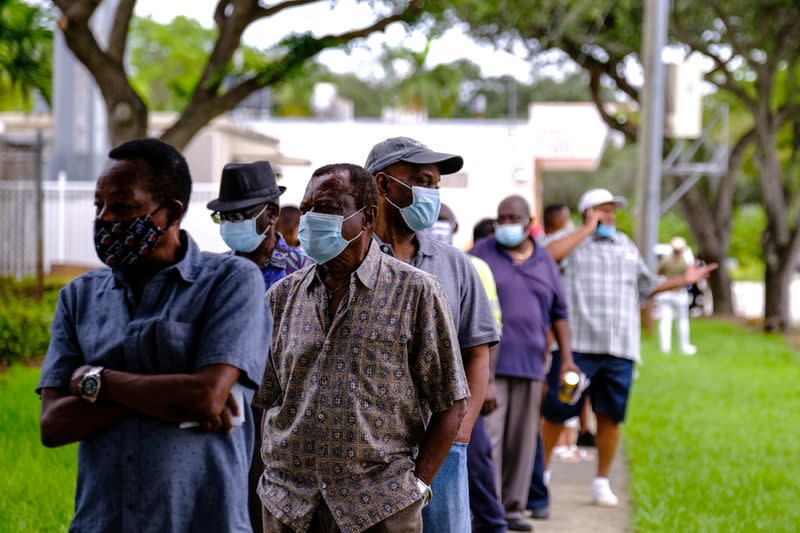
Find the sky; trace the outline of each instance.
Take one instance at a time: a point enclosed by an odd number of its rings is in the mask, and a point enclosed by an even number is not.
[[[275,44],[294,30],[299,33],[311,29],[314,35],[337,33],[369,25],[378,19],[371,6],[355,0],[338,0],[332,9],[330,2],[321,1],[307,6],[301,6],[284,11],[274,17],[254,23],[244,32],[243,41],[248,45],[265,48]],[[429,66],[467,58],[479,65],[484,76],[511,75],[523,82],[531,82],[531,63],[523,58],[525,54],[521,47],[512,53],[497,49],[487,44],[479,44],[465,34],[463,27],[453,27],[432,43],[428,58]],[[325,50],[318,57],[319,61],[336,73],[354,73],[363,78],[380,78],[383,73],[376,60],[384,44],[393,47],[402,46],[422,51],[426,41],[425,35],[420,32],[408,32],[402,23],[394,23],[382,34],[374,34],[350,50]],[[150,16],[158,22],[166,23],[179,15],[191,16],[210,28],[213,24],[213,11],[217,0],[138,0],[136,14],[142,16]],[[274,0],[265,4],[275,4]]]

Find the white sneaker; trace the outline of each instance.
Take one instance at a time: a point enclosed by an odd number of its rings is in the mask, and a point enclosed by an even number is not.
[[[619,502],[617,497],[610,488],[610,484],[608,478],[595,478],[593,482],[593,500],[595,505],[610,507],[617,506]]]
[[[682,355],[687,356],[692,356],[696,354],[697,352],[697,348],[693,345],[688,345],[684,347],[681,350]]]
[[[550,486],[551,474],[551,470],[548,469],[543,471],[543,481],[545,485],[549,488]]]

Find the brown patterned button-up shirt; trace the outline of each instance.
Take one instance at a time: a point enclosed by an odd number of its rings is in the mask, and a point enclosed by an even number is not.
[[[270,358],[254,403],[266,410],[261,453],[266,468],[257,493],[269,512],[298,531],[308,530],[313,513],[323,499],[344,533],[360,532],[401,510],[421,498],[414,477],[414,460],[425,431],[426,413],[445,410],[469,394],[453,322],[443,290],[434,277],[381,253],[373,242],[364,261],[350,279],[349,293],[330,322],[327,293],[313,265],[278,282],[266,294],[275,321]]]

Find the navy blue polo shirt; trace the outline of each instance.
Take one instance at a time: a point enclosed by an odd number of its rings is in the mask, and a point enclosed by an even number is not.
[[[540,381],[544,379],[544,358],[547,347],[546,335],[554,321],[567,318],[567,307],[558,267],[546,249],[536,243],[530,257],[520,265],[514,264],[509,253],[491,236],[477,242],[470,253],[484,260],[490,267],[494,276],[502,314],[503,328],[500,344],[500,353],[496,372],[498,376],[513,377]]]

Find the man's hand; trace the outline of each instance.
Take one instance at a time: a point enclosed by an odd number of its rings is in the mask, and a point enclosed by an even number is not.
[[[567,372],[572,371],[580,374],[581,370],[577,367],[571,357],[570,358],[561,360],[559,379],[559,383],[563,383],[564,376]]]
[[[700,266],[696,264],[689,266],[685,274],[686,285],[694,284],[703,279],[707,278],[710,274],[712,272],[718,268],[718,263],[712,263],[704,266]]]
[[[496,384],[494,379],[490,379],[488,383],[484,402],[480,414],[484,416],[488,415],[492,412],[497,408],[497,395]]]
[[[218,415],[209,419],[200,422],[199,429],[204,432],[219,432],[229,434],[233,432],[233,419],[240,414],[238,406],[232,394],[229,394],[223,411]]]
[[[588,208],[585,213],[585,226],[591,229],[591,231],[595,231],[598,225],[601,221],[603,216],[602,212],[598,211],[593,208]]]

